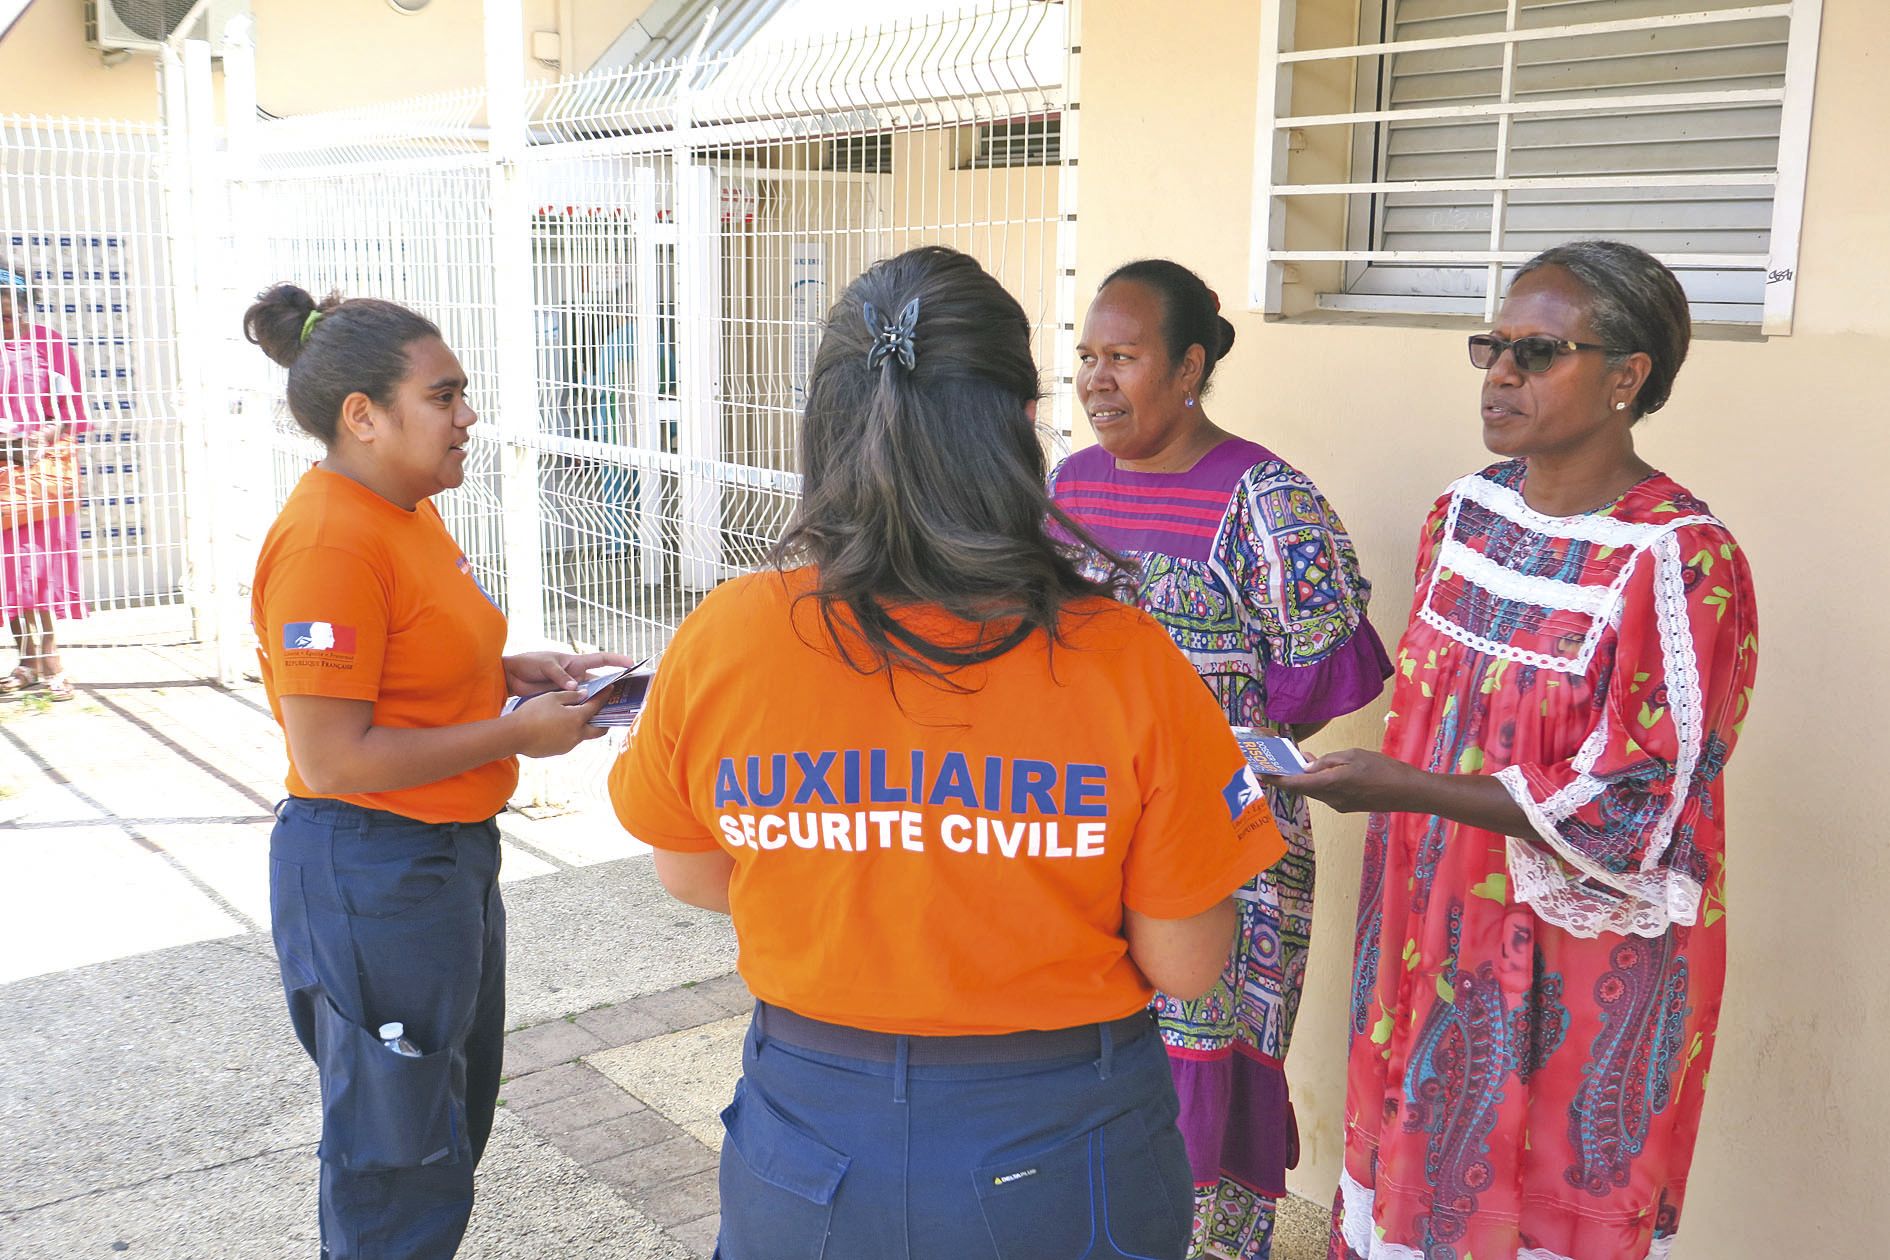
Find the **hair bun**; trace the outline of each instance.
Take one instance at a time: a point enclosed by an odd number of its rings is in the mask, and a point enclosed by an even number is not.
[[[1216,323],[1221,335],[1221,343],[1216,356],[1216,361],[1224,357],[1232,348],[1236,340],[1236,327],[1224,316],[1216,315]]]
[[[284,282],[274,285],[262,292],[245,313],[243,323],[245,337],[251,343],[259,346],[270,359],[284,367],[290,366],[300,354],[304,344],[302,333],[310,314],[318,310],[328,310],[339,304],[338,295],[332,294],[319,304],[306,290],[296,284]]]

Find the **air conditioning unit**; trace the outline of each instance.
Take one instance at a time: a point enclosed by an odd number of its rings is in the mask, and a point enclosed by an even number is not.
[[[86,0],[85,8],[87,44],[103,51],[155,51],[161,48],[192,8],[193,0]],[[208,36],[214,50],[219,47],[229,19],[248,11],[248,0],[210,0],[203,11],[208,23]]]

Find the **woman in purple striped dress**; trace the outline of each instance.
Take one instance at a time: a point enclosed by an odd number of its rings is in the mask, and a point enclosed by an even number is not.
[[[1234,327],[1219,314],[1219,301],[1194,272],[1168,260],[1146,260],[1121,267],[1107,279],[1089,308],[1079,349],[1077,393],[1100,443],[1069,456],[1051,476],[1053,499],[1132,565],[1133,601],[1162,623],[1220,702],[1230,724],[1301,737],[1377,698],[1392,666],[1365,613],[1370,590],[1339,517],[1304,475],[1255,442],[1233,436],[1209,420],[1202,401],[1217,362],[1234,343]],[[1269,789],[1270,803],[1290,854],[1240,893],[1241,927],[1221,983],[1198,1001],[1159,998],[1162,1032],[1174,1071],[1197,1190],[1192,1256],[1267,1260],[1285,1170],[1296,1162],[1298,1141],[1282,1069],[1304,978],[1314,879],[1308,808],[1301,798]]]

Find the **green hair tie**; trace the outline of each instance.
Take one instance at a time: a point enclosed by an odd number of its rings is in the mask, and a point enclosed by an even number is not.
[[[324,312],[317,310],[311,310],[306,318],[301,331],[299,340],[300,344],[306,344],[316,323],[323,317]]]

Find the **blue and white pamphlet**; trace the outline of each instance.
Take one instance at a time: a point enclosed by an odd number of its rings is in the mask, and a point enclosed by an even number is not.
[[[655,671],[644,662],[634,667],[610,669],[585,679],[577,689],[587,702],[602,693],[606,696],[605,702],[590,720],[589,725],[608,728],[633,726],[643,706]],[[530,697],[509,697],[500,711],[508,714]]]
[[[1304,773],[1311,762],[1290,738],[1261,732],[1249,727],[1235,726],[1232,730],[1251,767],[1260,774],[1279,775]]]

